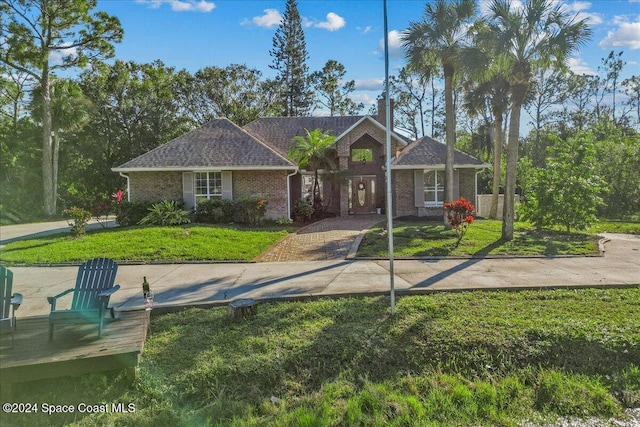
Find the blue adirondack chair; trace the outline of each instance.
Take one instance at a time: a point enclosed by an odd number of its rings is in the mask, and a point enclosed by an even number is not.
[[[119,289],[121,285],[114,285],[118,267],[115,261],[105,258],[96,258],[86,262],[79,267],[75,288],[67,290],[55,296],[47,298],[52,307],[49,317],[49,340],[53,338],[53,329],[55,324],[71,324],[98,323],[98,337],[101,338],[105,314],[109,311],[111,318],[115,318],[113,308],[108,308],[110,296]],[[56,310],[56,300],[72,292],[73,298],[70,309]]]
[[[17,310],[22,302],[23,296],[18,293],[12,294],[13,274],[10,270],[6,269],[4,266],[0,266],[0,331],[2,334],[11,332],[11,344],[13,344],[15,334],[16,324],[15,310]]]

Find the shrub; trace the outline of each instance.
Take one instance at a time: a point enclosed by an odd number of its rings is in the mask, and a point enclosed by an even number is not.
[[[202,223],[228,223],[233,222],[235,213],[237,209],[237,204],[231,200],[225,199],[211,199],[198,202],[195,215],[195,222]]]
[[[457,238],[455,246],[458,247],[469,226],[474,220],[473,214],[475,210],[473,205],[463,197],[458,200],[450,203],[444,203],[444,208],[447,213],[447,218],[451,228],[455,230]]]
[[[292,220],[291,220],[286,217],[278,217],[275,222],[279,225],[290,225],[292,224]]]
[[[170,226],[190,223],[189,214],[178,206],[177,206],[175,201],[163,201],[152,205],[149,212],[138,224],[143,225],[151,225]]]
[[[69,220],[69,224],[71,228],[71,233],[75,238],[79,238],[85,234],[86,228],[87,225],[92,216],[90,212],[80,208],[74,206],[74,207],[65,210],[62,212],[66,215],[70,215],[71,219]]]
[[[237,203],[245,217],[245,221],[253,225],[260,224],[263,220],[266,213],[268,202],[267,200],[260,198],[244,198]]]
[[[118,205],[116,220],[120,226],[125,227],[138,224],[148,213],[149,209],[153,206],[151,202],[123,202]]]
[[[313,215],[314,211],[313,206],[305,201],[300,200],[296,202],[293,211],[293,217],[295,221],[302,221],[302,222],[310,220]]]

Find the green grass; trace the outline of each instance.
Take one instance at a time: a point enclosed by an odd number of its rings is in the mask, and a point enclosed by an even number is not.
[[[254,229],[238,227],[210,226],[190,226],[186,227],[139,227],[108,229],[89,232],[82,238],[76,239],[67,234],[13,242],[0,249],[0,261],[11,264],[29,264],[82,262],[95,257],[107,257],[119,261],[149,262],[154,261],[170,261],[174,262],[210,260],[219,261],[236,261],[251,260],[288,234],[287,227],[259,228]]]
[[[121,376],[92,375],[73,380],[36,382],[16,387],[14,401],[59,404],[118,402],[135,404],[136,414],[11,415],[3,417],[3,425],[54,425],[73,422],[77,425],[185,426],[200,425],[241,426],[511,426],[526,420],[546,420],[561,417],[618,417],[624,407],[640,407],[640,288],[629,289],[446,293],[398,298],[396,316],[389,316],[388,297],[360,298],[260,304],[257,316],[238,324],[227,319],[225,308],[193,309],[153,318],[153,331],[147,341],[138,379],[131,387]]]
[[[626,221],[604,220],[600,220],[589,227],[588,232],[593,233],[598,233],[607,232],[612,233],[635,234],[640,234],[640,222]]]
[[[455,247],[455,232],[444,227],[442,223],[411,219],[394,221],[394,252],[397,257],[463,256],[509,255],[520,256],[543,255],[549,256],[566,255],[597,255],[599,236],[593,234],[577,233],[566,233],[558,231],[534,230],[528,223],[516,223],[514,229],[514,238],[511,242],[501,241],[501,222],[493,220],[478,220],[470,225],[466,234],[458,247]],[[382,227],[375,227],[365,237],[356,255],[363,257],[387,257],[388,237],[382,231]]]

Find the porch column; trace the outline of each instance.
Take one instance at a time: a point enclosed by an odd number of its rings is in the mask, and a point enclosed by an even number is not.
[[[348,197],[348,182],[340,184],[340,216],[348,216],[349,212]],[[348,165],[349,157],[347,156],[339,156],[339,169],[341,172],[348,169]]]

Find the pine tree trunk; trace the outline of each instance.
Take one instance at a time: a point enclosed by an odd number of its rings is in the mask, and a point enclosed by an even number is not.
[[[45,62],[42,74],[41,80],[43,103],[43,141],[42,164],[43,194],[45,214],[48,216],[54,216],[56,212],[56,200],[53,179],[53,148],[51,132],[52,127],[52,123],[50,103],[50,86],[49,69]]]

